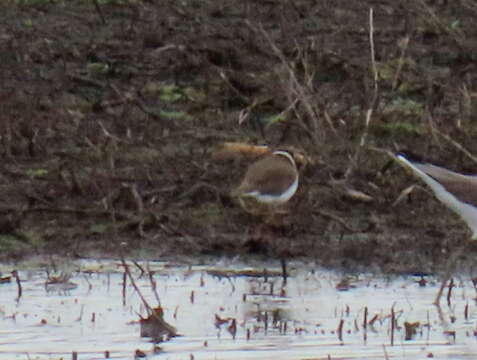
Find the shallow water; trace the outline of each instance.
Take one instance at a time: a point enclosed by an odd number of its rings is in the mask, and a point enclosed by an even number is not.
[[[367,274],[360,274],[350,279],[351,287],[345,291],[336,290],[336,286],[343,278],[342,274],[294,264],[287,284],[283,286],[281,277],[218,276],[209,274],[210,270],[244,270],[244,266],[233,264],[210,266],[175,266],[165,263],[150,263],[166,320],[177,328],[181,336],[159,344],[161,351],[156,354],[152,354],[153,344],[146,338],[140,338],[139,314],[145,315],[145,309],[128,280],[126,296],[122,296],[123,274],[118,262],[83,261],[70,266],[73,270],[70,281],[78,286],[71,290],[45,289],[46,272],[42,270],[19,270],[23,293],[18,303],[16,281],[0,285],[0,359],[70,359],[72,351],[78,352],[78,359],[102,359],[108,350],[112,359],[133,359],[136,348],[144,351],[150,359],[313,359],[422,359],[431,356],[440,359],[476,359],[477,339],[475,335],[477,316],[475,297],[476,293],[470,280],[464,277],[456,282],[457,287],[453,289],[451,307],[448,307],[444,297],[441,317],[432,302],[440,284],[430,279],[426,287],[420,287],[414,277],[383,278]],[[148,275],[141,276],[137,268],[131,266],[137,284],[151,306],[158,306]],[[404,340],[404,321],[421,323],[414,338],[408,341]],[[235,340],[227,329],[232,320],[220,326],[215,325],[215,314],[224,319],[236,319],[237,328]],[[391,346],[391,308],[395,312],[394,346]],[[367,331],[362,327],[365,309],[368,308]],[[337,328],[342,320],[342,340],[338,338]],[[13,269],[3,266],[2,273]],[[267,267],[269,273],[279,270]],[[373,326],[368,323],[376,316]],[[467,320],[464,314],[467,305]]]

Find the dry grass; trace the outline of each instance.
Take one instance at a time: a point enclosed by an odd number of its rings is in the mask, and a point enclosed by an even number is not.
[[[4,159],[0,181],[4,202],[0,207],[0,247],[10,255],[23,256],[29,247],[38,252],[90,253],[94,250],[114,252],[115,241],[129,240],[129,249],[162,254],[192,253],[235,254],[247,249],[271,251],[247,238],[253,223],[227,196],[247,167],[247,159],[216,162],[210,154],[223,142],[298,146],[317,162],[305,169],[290,223],[283,236],[290,244],[290,256],[314,256],[331,265],[352,260],[356,264],[370,263],[433,266],[447,240],[436,240],[425,230],[448,231],[449,217],[444,211],[436,224],[430,217],[434,204],[424,197],[410,205],[401,203],[390,212],[389,207],[411,180],[398,168],[380,171],[389,158],[370,149],[410,148],[457,170],[475,170],[476,78],[473,43],[477,36],[474,24],[477,9],[471,0],[450,3],[407,1],[336,2],[332,8],[324,2],[250,2],[240,5],[231,0],[219,3],[205,0],[189,6],[169,0],[160,5],[153,2],[52,2],[32,3],[4,2],[0,5],[4,34],[0,34],[0,51],[3,56],[0,91],[0,152]],[[403,250],[399,243],[407,240],[417,252],[404,261],[396,260]],[[373,240],[378,250],[359,251]],[[422,243],[412,242],[412,238],[426,238]],[[349,236],[357,243],[339,240]],[[387,259],[390,247],[395,258]],[[456,235],[465,232],[457,226]],[[411,209],[420,216],[409,216]]]

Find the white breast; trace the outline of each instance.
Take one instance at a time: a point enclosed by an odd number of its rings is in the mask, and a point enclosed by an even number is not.
[[[280,195],[261,194],[257,191],[252,192],[247,194],[247,195],[255,198],[259,201],[263,203],[270,204],[281,204],[286,202],[296,193],[298,186],[298,177],[289,188],[285,192]]]

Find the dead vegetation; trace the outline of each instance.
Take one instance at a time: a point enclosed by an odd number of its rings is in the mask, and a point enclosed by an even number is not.
[[[284,247],[287,256],[314,258],[326,265],[377,267],[386,271],[436,271],[448,252],[466,239],[465,226],[424,192],[414,192],[410,201],[391,206],[401,192],[414,181],[377,149],[409,148],[458,171],[476,171],[470,154],[475,154],[475,104],[476,8],[470,0],[450,2],[415,0],[411,1],[323,2],[306,1],[182,1],[10,1],[0,4],[2,27],[0,31],[0,152],[3,158],[0,175],[0,249],[4,260],[49,252],[73,256],[117,255],[119,242],[128,241],[128,253],[135,256],[228,255],[257,253],[275,258],[281,247],[249,239],[256,220],[241,212],[227,194],[238,183],[248,160],[213,161],[212,154],[222,142],[300,146],[316,163],[306,169],[298,195],[292,202],[290,223],[274,241]]]

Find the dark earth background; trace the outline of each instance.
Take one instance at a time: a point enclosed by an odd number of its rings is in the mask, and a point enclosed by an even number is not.
[[[469,241],[470,232],[462,221],[438,202],[423,185],[394,205],[403,190],[418,182],[382,150],[408,149],[448,168],[472,174],[477,166],[470,154],[476,154],[477,44],[477,4],[472,0],[436,1],[412,0],[349,1],[233,0],[214,1],[200,0],[90,0],[3,0],[0,5],[0,259],[14,261],[37,255],[115,257],[124,249],[129,256],[138,258],[203,259],[213,256],[271,259],[282,257],[312,261],[327,267],[393,272],[442,271],[451,252]],[[238,184],[249,162],[240,158],[220,162],[213,156],[223,142],[243,142],[251,144],[292,145],[300,148],[314,161],[303,170],[299,192],[291,201],[284,225],[270,232],[257,231],[262,220],[245,213],[228,194]],[[460,259],[471,271],[477,248],[470,244]],[[374,67],[370,49],[370,7],[373,11]],[[373,111],[366,126],[367,109]]]

